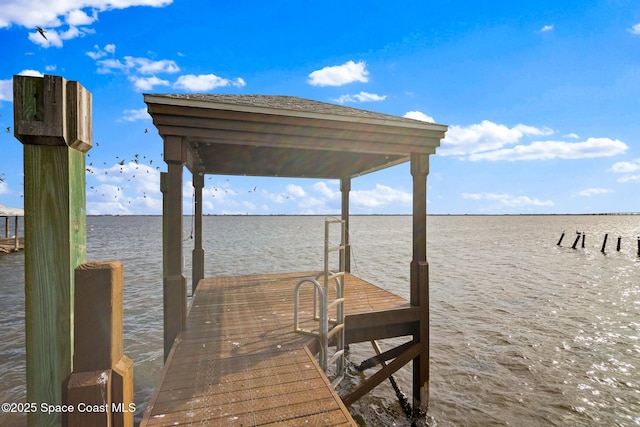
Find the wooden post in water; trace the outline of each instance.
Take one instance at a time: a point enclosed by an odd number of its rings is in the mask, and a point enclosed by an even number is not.
[[[565,231],[563,231],[557,243],[557,246],[560,246],[563,239],[565,235]]]
[[[192,181],[195,192],[194,226],[194,248],[192,254],[192,295],[195,294],[197,286],[200,280],[204,278],[204,253],[202,241],[203,202],[202,197],[202,193],[204,185],[204,175],[201,171],[200,173],[193,173],[193,177]]]
[[[572,246],[572,249],[576,249],[576,247],[580,239],[581,235],[578,231],[577,234],[577,235],[575,240]]]
[[[410,270],[410,304],[420,308],[419,328],[414,335],[414,341],[420,342],[421,350],[419,356],[413,359],[413,392],[414,410],[419,408],[427,409],[429,399],[429,268],[427,260],[426,235],[427,230],[426,217],[427,191],[426,179],[429,169],[429,158],[427,154],[411,153],[410,166],[413,182],[413,252]]]
[[[601,250],[602,253],[605,253],[606,246],[608,235],[609,234],[605,234]]]
[[[67,81],[61,77],[46,75],[42,77],[13,76],[14,107],[14,136],[24,144],[25,276],[25,305],[27,402],[60,405],[62,401],[62,386],[72,369],[73,339],[73,321],[74,269],[86,260],[85,173],[85,154],[91,147],[91,94],[77,82]],[[28,424],[34,426],[61,425],[61,413],[28,412]]]
[[[585,247],[585,240],[586,234],[584,231],[582,234],[581,248],[584,249]]]
[[[75,320],[73,370],[63,390],[63,403],[75,407],[76,411],[63,415],[63,423],[65,427],[78,426],[133,427],[133,415],[135,408],[133,397],[133,363],[123,352],[123,265],[118,261],[98,261],[81,264],[75,271]],[[85,411],[80,409],[88,406],[99,410]]]
[[[183,165],[186,160],[186,145],[180,137],[164,137],[164,159],[167,164],[168,171],[161,176],[161,188],[163,192],[163,277],[164,325],[164,357],[166,361],[175,339],[179,333],[185,329],[187,316],[187,302],[186,279],[183,273],[183,234],[182,185]]]
[[[19,247],[19,218],[16,214],[15,218],[14,237],[14,250],[17,251],[18,251]]]
[[[619,236],[617,240],[616,252],[617,250],[619,253],[621,246],[621,236]]]

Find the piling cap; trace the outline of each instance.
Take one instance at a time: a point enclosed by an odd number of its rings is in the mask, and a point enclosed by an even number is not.
[[[92,147],[92,94],[76,81],[68,81],[59,76],[46,75],[41,77],[14,75],[13,79],[14,99],[14,136],[24,144],[35,145],[69,146],[83,152],[87,152]]]

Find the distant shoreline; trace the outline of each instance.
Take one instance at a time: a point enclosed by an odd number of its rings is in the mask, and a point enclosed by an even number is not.
[[[427,214],[427,217],[466,216],[635,216],[640,215],[640,212],[629,212],[617,213],[614,212],[610,213],[560,213],[556,214],[552,213],[532,214],[525,213],[513,214],[484,214],[480,213],[466,214]],[[204,214],[203,217],[302,217],[315,217],[338,216],[340,214]],[[132,214],[121,215],[106,214],[104,215],[87,215],[87,217],[161,217],[161,214],[138,215]],[[362,216],[413,216],[410,214],[349,214],[353,217]],[[183,214],[183,217],[191,217],[194,215]]]

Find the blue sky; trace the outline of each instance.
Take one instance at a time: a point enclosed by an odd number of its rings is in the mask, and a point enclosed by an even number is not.
[[[204,0],[0,0],[0,153],[0,204],[21,208],[23,187],[22,144],[13,137],[12,76],[52,74],[78,81],[93,94],[93,146],[87,159],[87,211],[92,214],[161,214],[160,171],[167,169],[161,158],[162,142],[145,110],[142,93],[225,93],[290,95],[449,125],[449,132],[431,161],[428,182],[429,214],[640,212],[640,3],[633,1],[464,1],[344,2],[265,1],[219,2]],[[325,214],[339,211],[339,185],[336,181],[219,176],[205,178],[205,214]],[[352,213],[411,213],[411,178],[406,164],[352,180]],[[188,215],[193,207],[189,174],[185,175],[184,210]],[[42,26],[46,39],[35,29]]]

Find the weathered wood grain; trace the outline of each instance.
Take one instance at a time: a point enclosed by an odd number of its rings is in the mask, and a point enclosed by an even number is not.
[[[314,357],[305,346],[313,339],[293,332],[293,301],[295,284],[303,277],[314,277],[317,272],[294,273],[207,278],[201,281],[191,306],[186,328],[178,337],[170,353],[160,381],[141,425],[178,425],[203,422],[212,425],[355,425],[350,415],[318,366]],[[345,279],[346,315],[374,310],[399,309],[409,306],[405,300],[349,274]],[[301,294],[301,308],[306,311],[307,322],[311,327],[312,294],[310,290]]]

